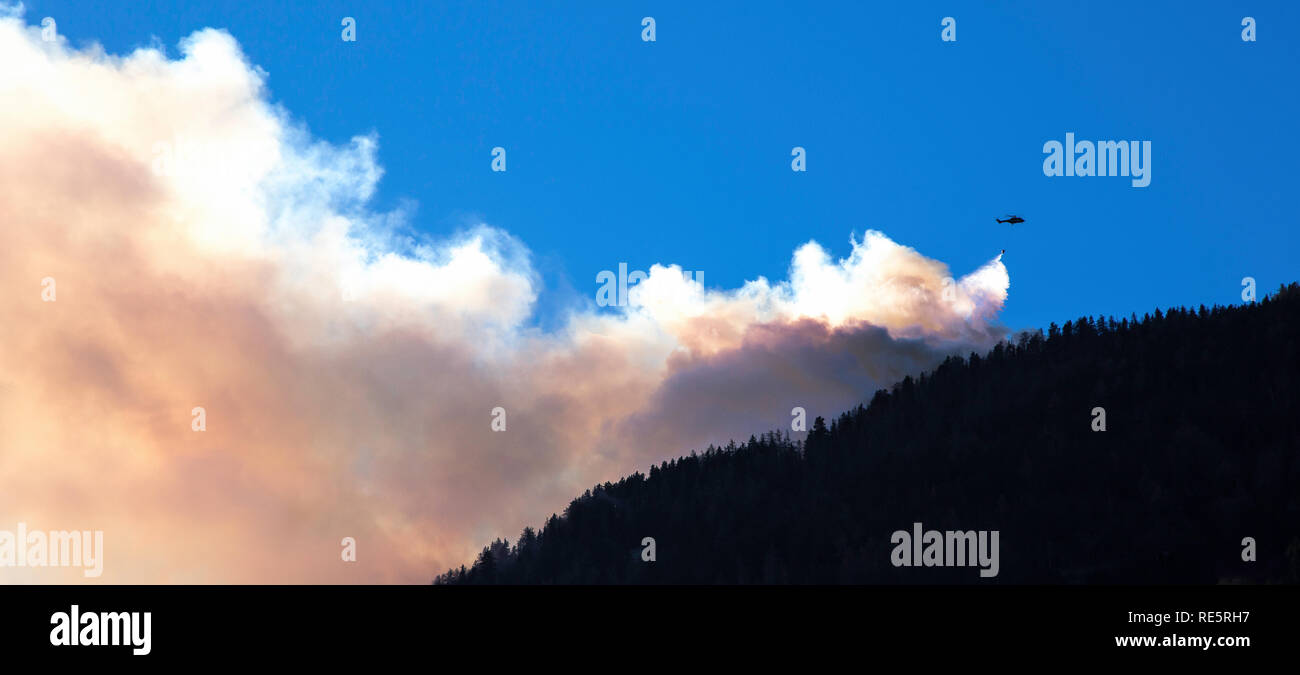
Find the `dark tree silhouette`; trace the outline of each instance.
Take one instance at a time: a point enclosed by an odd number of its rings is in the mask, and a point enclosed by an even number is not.
[[[536,532],[527,528],[514,547],[501,540],[484,549],[472,567],[448,571],[434,581],[443,584],[742,583],[1181,583],[1300,582],[1300,397],[1297,391],[1297,339],[1300,335],[1300,285],[1291,284],[1257,303],[1239,307],[1179,308],[1124,320],[1082,317],[999,344],[985,356],[951,357],[932,371],[908,378],[829,422],[817,417],[804,443],[777,431],[679,458],[589,490]],[[968,568],[893,568],[890,534],[917,522],[938,530],[999,530],[1001,574],[983,581]],[[648,536],[656,540],[656,561],[641,560],[641,541]],[[1256,540],[1256,561],[1241,560],[1244,537]],[[1094,431],[1092,410],[1106,411],[1106,431]]]

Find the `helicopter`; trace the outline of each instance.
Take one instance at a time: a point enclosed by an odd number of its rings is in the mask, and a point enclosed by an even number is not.
[[[1012,225],[1025,222],[1024,219],[1016,215],[1008,215],[1005,220],[995,218],[996,222],[1001,223],[1006,223]]]

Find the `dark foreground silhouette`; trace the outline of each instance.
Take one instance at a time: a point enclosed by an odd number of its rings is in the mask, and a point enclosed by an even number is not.
[[[1300,285],[1293,283],[1259,302],[1239,307],[1159,310],[1140,319],[1081,318],[998,345],[985,356],[955,357],[916,379],[908,378],[829,423],[817,418],[802,444],[777,431],[684,457],[591,489],[536,531],[527,527],[515,545],[495,540],[472,564],[437,576],[436,584],[799,583],[1136,583],[1297,582],[1300,574],[1300,396],[1297,391]],[[974,567],[894,567],[891,535],[918,522],[928,530],[999,530],[999,574],[982,579]],[[655,538],[655,561],[643,561],[644,538]],[[1105,409],[1106,431],[1093,431],[1097,406]],[[1255,541],[1252,562],[1243,542],[1248,536]]]

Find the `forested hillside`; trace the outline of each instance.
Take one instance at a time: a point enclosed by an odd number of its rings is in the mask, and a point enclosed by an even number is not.
[[[537,530],[527,528],[515,544],[496,540],[470,565],[440,575],[435,583],[581,584],[602,583],[1128,583],[1297,582],[1300,571],[1300,396],[1296,384],[1300,323],[1300,285],[1291,284],[1266,299],[1244,306],[1168,310],[1139,318],[1082,318],[999,345],[985,355],[949,359],[935,370],[901,382],[827,424],[818,417],[804,443],[778,431],[690,455],[589,490]],[[999,530],[1000,574],[987,580],[968,568],[893,567],[891,532],[910,529],[915,521],[940,530]],[[1242,561],[1244,537],[1256,540],[1255,562]],[[655,561],[641,560],[645,537],[655,539]],[[1106,430],[1093,431],[1096,407],[1105,409]]]

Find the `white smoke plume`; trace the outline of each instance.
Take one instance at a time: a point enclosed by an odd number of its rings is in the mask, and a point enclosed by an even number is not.
[[[871,231],[838,262],[812,241],[795,251],[787,281],[754,280],[734,290],[707,289],[672,266],[655,266],[638,290],[640,305],[601,312],[593,300],[551,332],[529,327],[540,285],[524,243],[486,224],[448,242],[411,242],[393,235],[404,214],[375,212],[367,205],[381,177],[374,136],[337,146],[315,140],[267,97],[265,74],[247,61],[233,37],[219,30],[200,30],[182,42],[179,59],[148,48],[120,56],[41,40],[40,30],[11,15],[0,23],[0,527],[104,530],[104,583],[426,582],[448,567],[468,562],[485,542],[539,523],[584,489],[700,447],[789,425],[793,405],[829,417],[903,376],[935,365],[945,354],[986,348],[1002,334],[995,321],[1010,282],[999,259],[952,284],[946,266]],[[79,570],[0,567],[0,582],[86,582]],[[357,562],[340,560],[342,537],[356,538]],[[507,431],[492,432],[490,410],[506,409]],[[206,431],[190,429],[195,406],[206,410]]]

